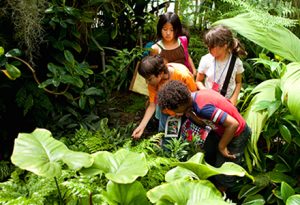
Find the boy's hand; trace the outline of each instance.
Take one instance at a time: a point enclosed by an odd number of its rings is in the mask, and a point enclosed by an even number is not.
[[[227,147],[221,148],[219,146],[219,150],[222,155],[227,158],[234,159],[236,159],[236,157],[233,153],[232,155],[228,150]]]

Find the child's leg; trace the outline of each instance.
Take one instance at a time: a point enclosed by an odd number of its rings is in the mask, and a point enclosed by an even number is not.
[[[213,131],[211,131],[206,139],[204,144],[203,149],[205,152],[205,161],[210,164],[210,165],[215,166],[216,162],[216,153],[218,152],[218,148],[219,138]]]

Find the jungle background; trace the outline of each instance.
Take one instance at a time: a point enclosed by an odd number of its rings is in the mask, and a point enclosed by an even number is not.
[[[51,132],[54,139],[64,144],[69,150],[91,154],[106,151],[112,153],[120,153],[124,147],[137,153],[144,153],[147,159],[148,175],[141,174],[138,181],[120,182],[148,190],[158,186],[165,180],[165,174],[173,167],[172,163],[182,166],[181,162],[195,159],[199,150],[194,144],[175,140],[170,145],[171,152],[165,153],[157,147],[157,142],[161,136],[156,134],[156,120],[150,121],[142,140],[132,141],[130,134],[143,116],[148,97],[129,91],[129,87],[136,64],[142,58],[146,43],[156,40],[156,25],[159,14],[172,10],[179,15],[184,26],[189,32],[189,51],[197,68],[201,57],[208,52],[202,42],[202,35],[210,26],[221,23],[231,28],[247,49],[248,55],[243,61],[245,69],[242,89],[237,107],[243,115],[252,129],[253,133],[245,154],[244,168],[251,177],[242,178],[229,200],[221,197],[220,193],[210,184],[204,187],[216,195],[207,197],[219,200],[223,203],[254,204],[300,204],[300,130],[299,126],[300,114],[300,29],[299,25],[300,3],[296,0],[220,0],[168,1],[90,0],[86,1],[46,0],[1,0],[0,5],[0,69],[0,106],[1,110],[0,121],[0,204],[135,204],[134,199],[127,203],[119,201],[121,197],[116,197],[111,190],[115,191],[116,182],[107,176],[100,175],[88,177],[68,168],[60,162],[58,166],[63,170],[62,175],[32,171],[31,167],[39,168],[34,158],[21,159],[36,165],[20,165],[15,158],[16,154],[22,153],[14,141],[25,133],[35,133],[36,128],[43,128]],[[153,203],[163,202],[176,202],[171,193],[168,199],[154,199],[153,194],[147,197]],[[55,176],[53,182],[42,185],[49,176]],[[34,155],[39,156],[38,147],[31,147]],[[141,192],[142,197],[146,204],[150,202],[145,198],[145,194]],[[228,173],[223,168],[220,173]],[[175,186],[183,187],[183,183]]]

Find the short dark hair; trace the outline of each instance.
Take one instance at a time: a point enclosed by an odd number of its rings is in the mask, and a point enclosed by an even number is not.
[[[183,105],[187,105],[190,102],[191,98],[191,94],[188,88],[185,84],[180,81],[176,80],[170,80],[161,87],[158,92],[158,103],[162,110],[167,109],[171,110],[175,110],[179,107]]]
[[[164,62],[163,58],[158,55],[154,55],[156,56],[147,56],[142,59],[140,63],[138,68],[138,72],[141,76],[145,78],[149,78],[151,75],[155,75],[157,77],[160,73],[165,72],[163,73],[168,73],[168,70]]]
[[[175,13],[171,12],[167,12],[159,16],[159,20],[157,24],[157,36],[160,40],[162,38],[162,34],[161,32],[163,27],[166,23],[170,23],[173,27],[175,36],[175,38],[177,38],[182,35],[182,25],[179,16]]]

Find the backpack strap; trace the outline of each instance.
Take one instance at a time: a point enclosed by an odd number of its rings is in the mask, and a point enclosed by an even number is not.
[[[188,48],[188,44],[187,37],[185,36],[179,36],[179,38],[183,47],[185,56],[185,64],[192,73],[191,67],[188,60],[189,59]]]
[[[227,91],[228,86],[233,70],[236,60],[236,56],[234,55],[232,55],[228,69],[225,80],[223,84],[222,88],[220,92],[223,96],[225,96]]]

